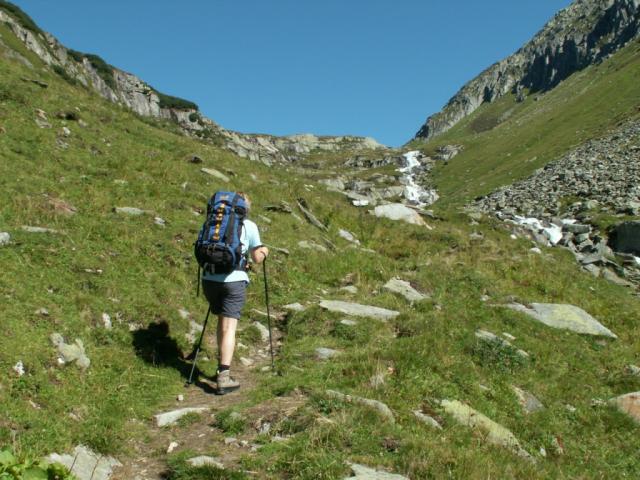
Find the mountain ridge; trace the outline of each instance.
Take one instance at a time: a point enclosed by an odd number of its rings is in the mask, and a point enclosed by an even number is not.
[[[452,97],[441,111],[429,117],[413,138],[429,140],[447,131],[473,112],[484,103],[490,103],[510,93],[514,93],[519,101],[523,100],[527,93],[542,92],[552,89],[573,73],[600,61],[618,50],[640,34],[639,0],[577,0],[556,14],[531,40],[513,54],[489,67],[467,83]]]

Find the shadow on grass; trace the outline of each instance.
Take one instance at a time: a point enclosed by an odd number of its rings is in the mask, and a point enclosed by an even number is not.
[[[177,343],[169,334],[169,326],[166,321],[150,323],[147,328],[136,330],[132,336],[132,344],[138,357],[150,364],[157,367],[166,367],[173,368],[179,372],[183,378],[187,381],[191,372],[192,366],[192,362],[187,360],[195,359],[195,350],[185,359],[183,354]],[[196,366],[193,377],[194,379],[194,385],[200,388],[206,393],[215,393],[215,389],[213,385],[200,379],[200,377],[204,377],[211,381],[216,379],[211,379],[205,376],[203,372]]]

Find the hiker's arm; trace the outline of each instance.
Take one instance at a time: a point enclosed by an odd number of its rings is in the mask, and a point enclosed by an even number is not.
[[[251,252],[251,259],[252,257],[253,262],[258,263],[258,264],[263,262],[269,254],[269,249],[265,246],[261,246],[254,248]]]

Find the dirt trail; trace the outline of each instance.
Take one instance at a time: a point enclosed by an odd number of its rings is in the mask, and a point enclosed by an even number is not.
[[[238,468],[240,457],[254,454],[260,446],[254,443],[256,437],[269,428],[265,424],[273,425],[277,420],[289,415],[306,401],[304,397],[299,395],[284,397],[277,397],[246,409],[242,413],[246,421],[246,427],[243,432],[237,435],[224,432],[215,426],[215,414],[241,404],[247,400],[249,392],[255,388],[261,375],[272,375],[269,371],[262,372],[262,368],[270,365],[270,357],[263,352],[268,352],[268,345],[241,352],[255,363],[248,368],[235,359],[231,375],[240,382],[241,388],[234,392],[221,396],[215,394],[215,384],[201,376],[199,382],[183,390],[184,400],[171,403],[159,409],[157,414],[187,407],[205,407],[210,410],[202,414],[196,419],[192,416],[186,424],[163,427],[157,427],[154,419],[148,419],[145,435],[147,442],[136,438],[127,446],[129,453],[126,458],[118,458],[123,465],[114,470],[111,480],[161,480],[167,478],[167,450],[172,441],[177,443],[173,453],[187,450],[194,452],[193,456],[206,455],[214,457],[228,469]],[[279,344],[280,333],[274,329],[274,347]]]

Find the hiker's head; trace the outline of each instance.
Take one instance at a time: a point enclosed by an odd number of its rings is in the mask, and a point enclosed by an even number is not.
[[[251,201],[249,195],[244,192],[237,192],[238,195],[244,199],[246,206],[247,212],[250,210],[251,206]]]

